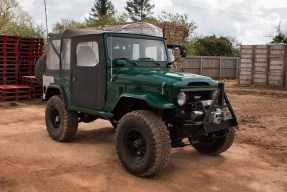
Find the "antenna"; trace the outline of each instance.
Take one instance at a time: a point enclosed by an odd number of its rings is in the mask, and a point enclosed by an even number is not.
[[[44,0],[45,12],[46,28],[46,32],[47,36],[48,39],[48,32],[49,34],[48,27],[48,22],[47,17],[47,13],[46,0]]]

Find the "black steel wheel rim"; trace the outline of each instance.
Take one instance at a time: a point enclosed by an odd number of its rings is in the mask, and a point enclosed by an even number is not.
[[[129,132],[128,131],[127,138],[127,147],[129,155],[130,155],[137,160],[140,160],[144,158],[146,153],[146,148],[147,148],[145,139],[144,138],[140,132],[134,130]]]
[[[54,109],[51,114],[52,123],[54,128],[56,128],[56,129],[60,127],[60,115],[58,110]]]

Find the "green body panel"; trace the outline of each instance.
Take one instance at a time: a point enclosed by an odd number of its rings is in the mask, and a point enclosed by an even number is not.
[[[166,99],[163,95],[148,93],[140,93],[138,92],[133,94],[129,93],[126,93],[121,95],[121,99],[123,97],[139,99],[144,101],[150,106],[153,108],[160,109],[170,109],[175,107],[176,106],[172,103],[166,100]]]
[[[113,118],[114,115],[111,113],[100,110],[88,109],[89,108],[80,107],[72,106],[68,106],[67,109],[75,111],[77,111],[89,114],[95,115],[100,117],[110,119],[108,118]]]
[[[127,68],[113,71],[113,74],[117,76],[116,80],[119,82],[122,82],[130,84],[147,84],[151,86],[156,85],[160,85],[160,87],[164,81],[165,85],[169,87],[173,86],[176,87],[185,87],[189,84],[187,83],[196,82],[205,82],[211,85],[217,85],[217,82],[208,77],[188,73],[180,72],[173,72],[168,68],[148,68],[148,69],[138,67],[140,68]]]
[[[67,102],[67,108],[71,110],[75,110],[108,118],[112,118],[113,114],[111,112],[123,97],[139,99],[144,101],[153,108],[160,109],[168,109],[175,108],[174,99],[179,90],[187,87],[188,83],[195,82],[203,82],[207,83],[211,86],[217,86],[217,82],[208,77],[182,72],[172,72],[169,68],[165,68],[127,67],[113,68],[113,81],[107,80],[105,105],[103,109],[99,110],[79,107],[74,106],[71,102],[71,82],[69,77],[55,77],[55,83],[61,85],[65,91]],[[110,70],[107,71],[109,77]]]
[[[61,85],[61,86],[63,89],[64,92],[65,90],[65,96],[67,100],[66,100],[68,105],[71,105],[71,98],[70,100],[71,96],[71,82],[69,77],[65,77],[57,76],[54,78],[54,84]]]
[[[111,111],[122,97],[126,97],[140,99],[145,101],[149,105],[154,108],[159,109],[169,109],[175,107],[174,103],[174,99],[179,89],[186,88],[188,84],[192,82],[203,82],[207,83],[211,86],[217,86],[217,82],[208,77],[188,73],[178,72],[171,72],[169,68],[142,68],[138,67],[136,68],[127,68],[113,69],[113,78],[114,82],[107,83],[107,99],[105,107],[106,111]]]
[[[71,88],[71,82],[69,77],[60,77],[58,76],[54,78],[54,84],[61,85],[61,86],[65,92],[65,94],[67,105],[67,109],[71,110],[78,111],[85,113],[96,115],[102,117],[112,118],[113,116],[113,114],[106,111],[90,109],[81,107],[77,107],[72,104],[71,101],[71,93],[72,95]]]

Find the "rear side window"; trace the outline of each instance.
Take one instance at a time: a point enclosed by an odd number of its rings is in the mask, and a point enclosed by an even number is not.
[[[60,68],[60,52],[61,44],[61,40],[52,40],[49,44],[48,50],[47,61],[46,68],[49,70],[59,70]]]
[[[63,41],[62,56],[62,70],[70,70],[70,66],[71,50],[71,39],[64,39]]]
[[[99,52],[98,43],[95,41],[92,41],[88,42],[82,42],[77,45],[76,54],[76,66],[96,66],[99,62]]]

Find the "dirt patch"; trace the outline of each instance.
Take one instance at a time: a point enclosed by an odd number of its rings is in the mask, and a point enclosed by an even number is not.
[[[279,88],[253,87],[236,87],[227,87],[227,91],[230,97],[238,118],[240,126],[240,132],[239,130],[237,139],[241,142],[250,144],[262,147],[264,150],[259,155],[268,160],[273,161],[275,159],[283,163],[287,163],[287,134],[286,130],[287,102],[287,89]]]
[[[286,122],[287,110],[287,92],[284,88],[279,90],[273,89],[241,87],[226,87],[230,99],[238,118],[240,129],[237,133],[234,145],[226,152],[216,157],[212,157],[199,154],[190,146],[180,149],[172,149],[171,160],[167,168],[159,175],[153,178],[145,179],[136,177],[127,173],[121,164],[117,156],[114,144],[114,130],[108,121],[100,120],[87,124],[81,123],[76,139],[70,143],[59,143],[52,140],[48,135],[45,127],[44,116],[45,104],[33,103],[18,104],[14,107],[1,107],[0,113],[0,191],[30,191],[123,191],[127,192],[142,191],[153,191],[157,192],[164,191],[170,192],[179,191],[194,191],[205,192],[232,191],[237,192],[270,191],[287,192],[287,126]]]

